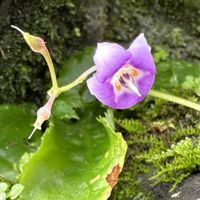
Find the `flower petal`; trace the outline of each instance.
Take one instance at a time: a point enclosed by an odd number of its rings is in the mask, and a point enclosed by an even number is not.
[[[119,96],[118,96],[115,106],[115,108],[120,109],[126,109],[131,107],[136,104],[144,98],[145,97],[141,98],[143,97],[138,97],[135,93],[129,92],[124,92],[124,93]]]
[[[140,97],[139,97],[134,93],[125,91],[125,92],[117,96],[117,99],[116,96],[117,94],[114,93],[113,85],[108,82],[104,83],[100,82],[96,76],[97,75],[92,75],[94,76],[87,80],[87,85],[89,89],[91,94],[95,96],[100,102],[112,108],[119,109],[124,109],[129,108],[134,105],[141,101],[146,95],[148,91],[148,86],[145,91],[146,92],[142,92],[142,96]],[[145,88],[145,86],[141,83],[139,83],[139,84],[141,88]]]
[[[141,100],[140,98],[140,101],[146,96],[151,88],[154,82],[155,75],[153,74],[148,74],[144,76],[137,81],[137,85],[140,92],[143,97]]]
[[[139,91],[141,95],[140,97],[136,94],[134,92],[132,93],[131,91],[127,91],[122,94],[117,98],[116,107],[122,109],[131,108],[129,107],[133,106],[141,101],[146,97],[154,82],[155,75],[153,74],[145,74],[145,73],[135,82]]]
[[[110,107],[115,107],[115,102],[114,100],[115,98],[112,85],[108,82],[109,83],[103,83],[99,81],[95,74],[90,78],[87,81],[87,85],[89,89],[91,94],[95,96],[100,102]]]
[[[123,47],[117,44],[113,43],[103,42],[105,43],[98,43],[96,51],[94,57],[94,62],[96,66],[97,70],[96,76],[97,76],[99,80],[103,82],[107,80],[108,78],[112,77],[115,72],[123,65],[125,64],[127,60],[131,57],[131,53],[126,51]]]
[[[135,67],[142,70],[147,71],[152,74],[155,74],[156,72],[156,68],[154,63],[153,58],[150,51],[150,47],[147,43],[147,42],[143,33],[142,33],[134,40],[130,46],[127,51],[131,52],[132,56],[132,57],[129,62],[131,64]]]

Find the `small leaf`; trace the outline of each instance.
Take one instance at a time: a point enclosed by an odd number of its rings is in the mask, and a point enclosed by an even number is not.
[[[169,57],[169,53],[164,49],[160,46],[155,46],[155,51],[153,55],[154,59],[156,64],[164,60],[165,60]]]
[[[80,108],[82,105],[81,101],[80,96],[77,92],[71,92],[71,91],[69,92],[59,96],[56,100],[54,104],[52,112],[54,116],[61,120],[65,119],[69,119],[73,118],[75,119],[79,119],[79,118],[75,110],[75,108]]]
[[[4,182],[0,182],[0,193],[5,192],[9,186],[8,183]]]
[[[200,96],[200,76],[196,77],[190,76],[186,76],[186,78],[184,82],[182,84],[182,88],[188,90],[192,91],[198,96]]]
[[[169,60],[167,61],[161,62],[157,64],[157,72],[155,80],[154,87],[157,89],[172,89],[176,87],[180,87],[183,82],[185,81],[187,76],[189,76],[198,77],[200,73],[200,65],[198,64],[194,64],[184,61]]]
[[[21,184],[16,184],[14,185],[13,185],[9,194],[10,199],[15,199],[20,195],[24,188],[25,187]]]
[[[5,194],[7,193],[3,192],[1,193],[0,194],[0,200],[6,200],[7,195]]]

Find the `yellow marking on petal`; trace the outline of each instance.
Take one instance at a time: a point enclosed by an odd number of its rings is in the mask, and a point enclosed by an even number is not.
[[[131,75],[134,77],[138,75],[138,71],[135,69],[131,69]]]
[[[121,90],[121,84],[118,82],[116,82],[115,85],[115,87],[118,91]]]

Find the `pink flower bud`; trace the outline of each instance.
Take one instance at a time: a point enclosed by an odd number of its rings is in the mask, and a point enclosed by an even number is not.
[[[37,118],[33,126],[37,129],[41,130],[41,125],[42,125],[44,121],[48,120],[51,114],[51,110],[53,103],[55,99],[55,96],[51,96],[47,102],[43,107],[39,108],[39,110],[37,112]]]
[[[24,33],[23,35],[25,40],[32,50],[33,51],[37,53],[41,53],[45,51],[46,50],[46,46],[45,43],[42,38],[30,35],[29,33]]]
[[[37,112],[37,118],[34,124],[33,123],[34,129],[28,138],[29,139],[31,138],[36,129],[42,130],[41,129],[41,127],[44,121],[48,120],[51,114],[51,111],[53,103],[56,97],[53,95],[54,96],[50,96],[50,97],[46,104],[40,108],[39,109]]]
[[[19,28],[16,26],[11,25],[11,27],[19,31],[23,36],[25,40],[32,50],[37,53],[41,53],[41,54],[45,52],[46,50],[47,52],[47,49],[45,43],[43,39],[39,37],[33,36],[28,33],[23,31]]]

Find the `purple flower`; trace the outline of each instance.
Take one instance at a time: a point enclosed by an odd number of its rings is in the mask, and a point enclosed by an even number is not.
[[[152,56],[150,52],[150,46],[148,45],[143,33],[135,39],[127,50],[118,44],[105,42],[103,43],[98,43],[98,45],[94,57],[94,61],[96,68],[96,72],[91,78],[87,80],[87,84],[91,94],[95,96],[100,102],[112,108],[123,109],[128,108],[136,104],[142,100],[148,93],[153,84],[156,71],[155,65]]]

